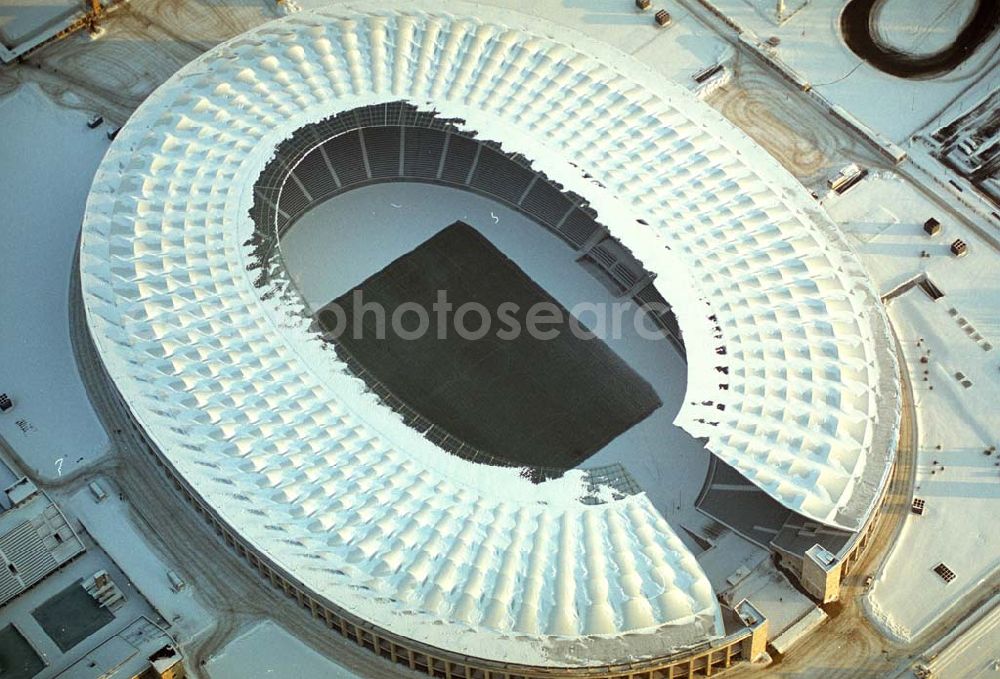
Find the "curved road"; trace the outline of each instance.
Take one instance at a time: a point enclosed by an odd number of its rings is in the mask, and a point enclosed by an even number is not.
[[[974,12],[950,46],[929,55],[914,55],[896,49],[882,41],[876,28],[880,9],[887,0],[850,0],[845,6],[840,17],[841,33],[847,45],[855,54],[883,72],[902,78],[931,78],[952,70],[969,58],[981,44],[987,41],[1000,24],[1000,3],[995,0],[977,0]]]
[[[891,642],[868,620],[862,601],[867,576],[875,572],[894,544],[909,512],[916,469],[916,422],[911,388],[906,367],[901,364],[901,383],[902,411],[896,462],[889,483],[885,504],[867,549],[842,583],[840,600],[823,607],[830,619],[791,649],[787,657],[779,657],[767,667],[741,666],[725,676],[740,677],[759,676],[796,678],[821,676],[825,679],[858,679],[893,675],[908,668],[918,654],[914,649],[927,646],[905,646]],[[901,361],[903,357],[897,341],[897,352]]]

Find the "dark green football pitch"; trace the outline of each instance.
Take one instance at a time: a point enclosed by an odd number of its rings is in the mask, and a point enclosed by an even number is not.
[[[475,229],[458,221],[358,285],[366,305],[376,301],[386,310],[385,337],[377,337],[378,318],[373,312],[360,313],[362,333],[356,337],[353,290],[334,301],[345,313],[339,342],[372,377],[410,408],[453,437],[514,465],[572,468],[662,405],[653,388],[599,339],[583,339],[571,332],[568,312]],[[428,311],[429,330],[417,339],[406,339],[391,332],[391,313],[402,303],[416,303]],[[491,312],[492,326],[482,339],[462,338],[454,329],[455,310],[468,302],[478,302]],[[556,339],[537,339],[524,330],[529,307],[545,302],[561,312],[563,323],[540,326],[559,331]],[[496,334],[511,327],[498,319],[498,310],[505,301],[517,304],[519,310],[510,314],[523,329],[515,339],[503,339]],[[437,331],[438,317],[433,308],[441,289],[453,306],[442,338]],[[416,313],[408,312],[400,317],[407,332],[416,330],[420,320]],[[481,315],[469,312],[463,326],[474,332],[481,327]],[[333,325],[333,317],[320,310],[319,319],[328,328]]]

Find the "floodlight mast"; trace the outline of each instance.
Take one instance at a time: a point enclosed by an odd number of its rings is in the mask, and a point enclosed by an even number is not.
[[[97,22],[103,13],[103,7],[101,4],[101,0],[89,0],[89,10],[86,19],[89,32],[93,35],[98,33],[101,30]]]

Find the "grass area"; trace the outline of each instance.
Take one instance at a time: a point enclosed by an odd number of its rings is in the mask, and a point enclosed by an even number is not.
[[[413,340],[392,333],[389,323],[383,340],[376,337],[376,315],[361,313],[363,334],[353,337],[352,291],[333,301],[344,310],[347,323],[339,342],[380,382],[405,404],[454,437],[513,464],[567,468],[575,466],[662,405],[654,389],[600,340],[579,338],[570,331],[569,313],[474,228],[458,221],[357,286],[366,304],[377,302],[385,307],[387,318],[402,303],[415,303],[428,310],[431,331]],[[439,339],[433,305],[441,289],[455,308],[476,301],[492,313],[493,328],[481,339],[460,338],[449,321],[446,336]],[[496,336],[506,326],[497,321],[501,303],[516,303],[519,310],[509,315],[525,328],[529,307],[545,302],[562,311],[563,323],[544,326],[559,331],[555,339],[541,339],[522,332],[513,340]],[[480,326],[479,314],[469,313],[464,326],[474,330]],[[403,316],[405,329],[412,330],[419,324],[415,313]]]

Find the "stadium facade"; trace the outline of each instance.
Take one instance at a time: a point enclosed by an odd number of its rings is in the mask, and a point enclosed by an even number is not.
[[[645,274],[628,294],[668,300],[686,347],[689,385],[676,422],[716,456],[797,516],[846,534],[835,552],[815,549],[797,533],[782,558],[815,597],[825,600],[872,530],[892,467],[899,422],[899,384],[890,330],[876,292],[835,226],[775,160],[693,95],[605,45],[560,27],[499,10],[449,2],[449,12],[423,2],[347,3],[273,22],[217,47],[182,69],[148,98],[124,127],[98,171],[88,202],[80,248],[81,280],[89,332],[124,409],[176,486],[250,563],[332,627],[390,659],[442,676],[685,676],[753,657],[762,650],[763,618],[743,601],[721,605],[698,562],[643,493],[597,492],[582,471],[536,484],[515,469],[485,466],[446,453],[394,416],[324,345],[280,259],[279,236],[309,204],[373,180],[447,180],[448,150],[479,139],[452,182],[517,205],[577,250],[586,247],[595,228],[606,230],[640,261]],[[473,167],[490,154],[503,175],[476,175]],[[363,161],[338,165],[353,133]]]

